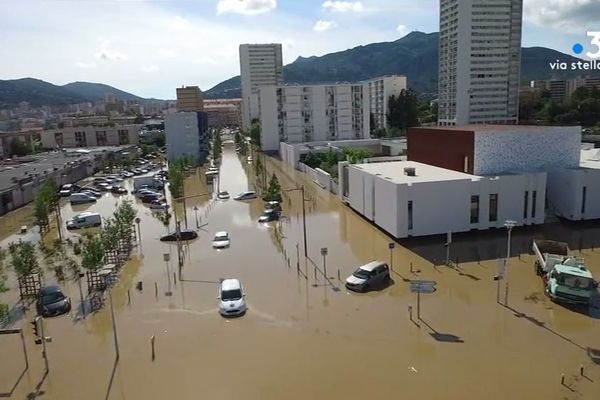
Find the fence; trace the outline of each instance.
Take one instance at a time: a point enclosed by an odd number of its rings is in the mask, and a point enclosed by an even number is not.
[[[332,179],[330,174],[320,168],[314,169],[303,163],[299,163],[299,170],[305,173],[311,177],[315,183],[324,189],[328,191],[333,193],[337,193],[337,185]],[[333,187],[335,184],[335,192]]]

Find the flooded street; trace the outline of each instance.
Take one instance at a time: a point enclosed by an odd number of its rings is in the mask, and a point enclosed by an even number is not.
[[[379,399],[394,398],[453,399],[600,399],[600,367],[588,354],[600,346],[600,309],[578,311],[552,303],[544,294],[541,280],[533,273],[534,256],[526,254],[510,259],[510,289],[507,307],[496,302],[496,259],[461,262],[458,268],[435,267],[425,254],[397,244],[392,256],[393,284],[382,291],[365,294],[349,293],[341,283],[358,266],[377,259],[390,262],[389,238],[301,174],[275,160],[267,160],[269,175],[276,172],[284,190],[306,185],[308,259],[304,259],[301,192],[285,193],[281,223],[257,224],[263,201],[213,200],[201,169],[186,179],[185,188],[186,210],[178,209],[183,227],[198,228],[199,238],[184,245],[185,261],[180,280],[173,281],[173,273],[177,273],[177,245],[158,241],[161,235],[175,228],[173,218],[168,229],[136,199],[142,241],[121,273],[119,283],[112,289],[120,355],[116,362],[109,306],[81,320],[74,314],[45,320],[46,335],[53,338],[47,345],[50,373],[45,377],[40,345],[35,345],[31,327],[35,307],[13,325],[24,329],[30,367],[25,371],[19,335],[0,336],[0,397],[54,399],[175,399],[196,398],[219,399]],[[233,195],[254,187],[254,167],[241,162],[231,146],[224,147],[219,187]],[[218,314],[218,284],[222,278],[239,278],[247,293],[248,311],[243,317],[226,319]],[[35,239],[36,234],[17,235],[19,225],[31,225],[30,209],[23,209],[2,218],[0,237],[3,250],[11,241]],[[109,217],[120,199],[134,197],[105,194],[96,204],[73,207],[66,202],[61,212],[64,220],[85,209]],[[416,317],[417,297],[408,289],[408,279],[436,280],[437,292],[420,296],[420,319]],[[600,278],[600,250],[583,249],[587,266]],[[231,247],[215,251],[210,244],[217,231],[229,231]],[[64,286],[76,310],[80,297],[77,281]],[[18,289],[0,296],[12,306],[17,301]],[[155,335],[156,357],[152,361],[150,337]],[[327,280],[324,275],[323,246],[329,250],[326,258]],[[56,280],[48,271],[45,282]],[[144,283],[141,291],[135,289],[137,281]],[[413,321],[408,317],[409,304],[413,310]],[[498,232],[498,240],[505,240],[505,232]]]

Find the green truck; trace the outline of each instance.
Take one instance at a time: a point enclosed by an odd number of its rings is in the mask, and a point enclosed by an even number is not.
[[[598,285],[589,269],[586,268],[583,259],[570,254],[569,248],[567,243],[548,240],[533,240],[533,251],[537,258],[535,265],[536,274],[544,280],[546,294],[555,302],[590,305],[598,292],[597,289]]]

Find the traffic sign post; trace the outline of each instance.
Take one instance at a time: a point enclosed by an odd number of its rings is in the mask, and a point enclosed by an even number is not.
[[[452,231],[448,231],[447,234],[447,240],[445,244],[446,248],[446,266],[449,266],[450,264],[450,245],[452,242]]]
[[[410,289],[412,293],[417,293],[417,319],[420,319],[420,294],[422,293],[429,294],[433,293],[437,290],[436,288],[437,282],[433,281],[415,280],[410,282]]]
[[[323,247],[322,249],[321,247],[321,254],[323,257],[323,266],[324,270],[323,272],[324,274],[326,282],[328,279],[326,268],[326,257],[328,253],[328,249],[327,247]]]
[[[395,247],[395,243],[394,242],[390,242],[389,244],[388,242],[388,247],[390,251],[390,269],[393,273],[393,251]]]

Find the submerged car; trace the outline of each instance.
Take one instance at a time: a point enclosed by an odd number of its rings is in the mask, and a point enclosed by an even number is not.
[[[169,206],[164,200],[156,199],[158,200],[154,200],[150,203],[149,208],[153,210],[165,210],[170,207]]]
[[[69,298],[63,294],[58,285],[51,285],[41,288],[37,297],[36,307],[38,314],[44,317],[49,317],[61,315],[67,313],[71,310],[71,304]]]
[[[239,194],[238,196],[234,197],[234,200],[248,200],[257,198],[256,192],[252,191],[247,191]]]
[[[353,274],[346,279],[345,286],[350,290],[358,292],[367,292],[374,288],[384,288],[390,283],[391,279],[388,266],[385,262],[377,261],[373,261],[356,269]]]
[[[230,197],[229,193],[226,191],[221,191],[217,194],[217,198],[222,200],[229,199]]]
[[[270,209],[266,209],[268,210],[264,210],[263,214],[259,217],[258,221],[261,223],[265,223],[279,220],[280,216],[280,212],[276,210]]]
[[[129,192],[124,187],[118,186],[112,186],[111,191],[111,193],[116,194],[126,194]]]
[[[245,295],[241,283],[238,279],[224,279],[220,286],[218,299],[220,300],[219,305],[219,313],[223,316],[233,316],[245,314],[247,308],[245,299]]]
[[[220,231],[222,232],[217,232],[214,237],[212,244],[213,248],[215,248],[220,249],[229,247],[230,243],[230,239],[228,233],[224,231]]]
[[[179,240],[184,241],[192,240],[197,238],[198,236],[197,232],[193,230],[181,230],[177,236],[177,232],[172,232],[168,234],[161,237],[160,241],[170,242],[174,241],[178,241],[178,237],[179,235]]]

